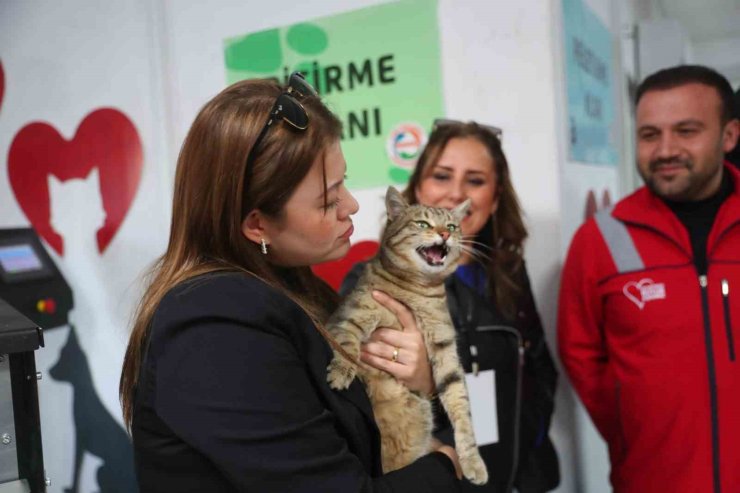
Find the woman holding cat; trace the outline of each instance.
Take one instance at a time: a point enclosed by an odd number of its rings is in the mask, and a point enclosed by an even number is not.
[[[548,437],[557,373],[545,341],[522,255],[522,246],[527,234],[518,200],[510,179],[507,161],[500,143],[500,130],[470,122],[438,120],[418,161],[403,196],[410,202],[452,209],[470,197],[472,204],[468,215],[461,225],[464,236],[472,240],[463,263],[446,282],[448,302],[457,333],[459,357],[470,379],[483,375],[489,370],[494,370],[498,441],[479,447],[489,471],[489,483],[484,486],[464,485],[463,491],[508,492],[514,487],[521,493],[539,493],[555,488],[559,481],[557,455]],[[396,335],[393,341],[387,339],[387,334],[379,332],[366,347],[362,360],[375,366],[383,359],[388,360],[403,335]],[[362,268],[359,263],[346,278],[341,291],[346,292],[353,286]],[[445,442],[450,435],[443,414],[437,424],[438,436]]]
[[[232,85],[207,103],[197,116],[182,146],[176,173],[170,241],[166,252],[156,265],[138,311],[123,365],[120,392],[125,421],[132,431],[140,492],[235,492],[239,491],[342,492],[459,492],[459,464],[453,448],[439,444],[436,451],[391,474],[382,475],[378,432],[366,393],[357,379],[344,391],[333,391],[326,382],[326,369],[337,347],[321,325],[337,304],[336,294],[309,270],[313,264],[339,258],[347,253],[357,203],[344,186],[345,163],[339,144],[340,124],[299,74],[294,74],[285,90],[272,81],[244,81]],[[429,393],[433,387],[427,361],[416,353],[418,362],[412,374],[400,375],[413,391]],[[396,301],[380,295],[375,299],[394,312],[408,333],[418,333],[412,314]]]

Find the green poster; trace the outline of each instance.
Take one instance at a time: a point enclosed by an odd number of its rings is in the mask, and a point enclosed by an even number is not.
[[[297,24],[226,39],[224,43],[227,80],[229,84],[242,79],[272,77],[284,82],[292,71],[300,70],[320,93],[329,106],[344,123],[342,146],[348,165],[348,186],[355,189],[405,183],[427,138],[426,130],[434,119],[443,115],[443,108],[436,0],[403,0]]]

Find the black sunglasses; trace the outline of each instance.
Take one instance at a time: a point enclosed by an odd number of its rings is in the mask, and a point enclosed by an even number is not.
[[[432,127],[432,131],[435,131],[438,127],[449,126],[464,125],[468,123],[474,123],[478,126],[490,132],[500,140],[502,140],[503,134],[503,129],[490,125],[486,125],[471,121],[472,122],[466,122],[458,120],[450,119],[439,118],[434,120]]]
[[[309,119],[305,109],[297,99],[318,95],[317,91],[308,83],[300,72],[292,72],[287,87],[277,98],[269,114],[268,119],[247,155],[244,176],[244,190],[247,191],[247,184],[251,178],[253,162],[257,154],[257,150],[269,129],[275,122],[281,119],[297,130],[303,131],[308,128]]]

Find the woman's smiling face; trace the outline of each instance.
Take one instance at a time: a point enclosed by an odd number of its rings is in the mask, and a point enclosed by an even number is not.
[[[493,158],[483,143],[476,138],[467,137],[449,139],[437,162],[424,171],[424,175],[415,192],[417,201],[424,205],[451,209],[460,204],[468,198],[472,201],[468,214],[461,224],[463,234],[468,237],[474,236],[481,230],[498,206],[498,187]]]

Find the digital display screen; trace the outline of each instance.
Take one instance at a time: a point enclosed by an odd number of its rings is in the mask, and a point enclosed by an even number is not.
[[[13,245],[6,245],[0,246],[0,265],[6,274],[18,274],[42,270],[44,266],[35,251],[30,244],[17,244]]]

